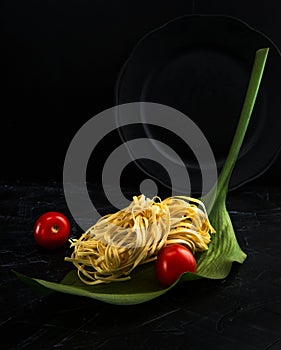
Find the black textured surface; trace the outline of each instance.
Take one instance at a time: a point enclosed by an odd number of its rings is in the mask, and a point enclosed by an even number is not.
[[[188,282],[177,286],[165,295],[147,303],[134,306],[114,306],[86,298],[57,293],[45,296],[27,286],[12,273],[11,269],[36,277],[59,281],[71,267],[63,259],[67,251],[68,246],[53,252],[46,252],[36,246],[32,236],[32,230],[35,219],[43,212],[54,209],[62,212],[71,217],[66,205],[61,184],[56,182],[47,184],[25,183],[1,183],[0,190],[1,208],[0,225],[0,253],[1,275],[0,292],[1,310],[0,319],[1,349],[110,349],[114,348],[135,349],[202,349],[279,350],[281,346],[281,237],[280,233],[281,215],[281,187],[264,185],[257,183],[249,184],[229,194],[227,204],[240,245],[248,255],[244,265],[233,265],[233,269],[226,279],[217,281],[203,280]],[[72,236],[80,233],[78,226],[71,220]],[[90,193],[98,191],[94,186],[89,186]],[[100,199],[97,195],[97,206]]]

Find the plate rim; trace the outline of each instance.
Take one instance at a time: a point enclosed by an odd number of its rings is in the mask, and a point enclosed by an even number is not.
[[[178,21],[185,20],[200,18],[205,18],[220,19],[228,21],[233,21],[243,26],[248,30],[258,35],[268,41],[275,51],[277,55],[281,58],[281,51],[272,39],[266,34],[264,32],[243,20],[235,16],[222,14],[186,14],[177,16],[154,28],[148,31],[136,41],[128,56],[122,65],[114,85],[114,105],[116,106],[120,105],[119,100],[120,85],[127,69],[128,65],[144,41],[154,34],[166,29],[170,25]],[[279,146],[275,151],[268,159],[265,165],[256,174],[250,175],[245,178],[241,181],[236,182],[236,184],[229,185],[229,191],[235,190],[239,188],[245,184],[253,181],[261,176],[269,170],[272,166],[281,153],[281,142]],[[144,168],[138,164],[137,160],[133,160],[138,167],[143,171],[153,178],[156,179],[155,175],[149,172]],[[122,142],[128,142],[119,127],[118,132],[121,138]]]

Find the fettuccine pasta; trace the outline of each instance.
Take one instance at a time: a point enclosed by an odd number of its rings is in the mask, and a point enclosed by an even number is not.
[[[199,199],[181,196],[175,196],[167,198],[163,201],[158,197],[150,199],[143,195],[133,196],[133,200],[129,206],[115,213],[103,216],[78,239],[70,239],[70,247],[74,249],[70,257],[65,257],[66,261],[72,262],[77,269],[78,277],[85,283],[90,285],[94,284],[115,282],[128,280],[132,271],[139,265],[155,260],[160,249],[169,244],[178,243],[184,245],[190,249],[193,254],[207,250],[211,239],[211,233],[216,233],[210,222],[204,205]]]

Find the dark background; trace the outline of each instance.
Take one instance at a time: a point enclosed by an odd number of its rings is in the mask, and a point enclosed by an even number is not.
[[[1,100],[1,173],[0,178],[5,181],[21,180],[42,181],[61,181],[64,158],[69,144],[80,127],[94,115],[114,105],[114,86],[120,70],[135,44],[148,31],[178,16],[195,13],[206,14],[225,14],[238,17],[265,34],[280,48],[281,46],[280,1],[207,1],[203,0],[193,1],[182,0],[172,1],[102,1],[98,0],[86,1],[33,1],[3,0],[1,8],[2,31],[4,35],[2,46],[1,83],[2,87]],[[278,181],[281,171],[281,161],[279,157],[271,168],[261,177],[259,181]]]
[[[1,103],[0,238],[0,347],[6,350],[95,349],[122,349],[255,350],[280,350],[281,328],[281,290],[280,257],[281,194],[279,180],[281,173],[281,157],[259,178],[230,193],[227,199],[227,205],[240,246],[247,253],[247,259],[243,265],[234,264],[230,274],[223,280],[200,280],[179,285],[161,297],[144,304],[125,307],[102,303],[96,300],[59,293],[44,296],[23,283],[13,274],[12,269],[30,276],[59,282],[71,266],[63,261],[69,247],[50,252],[39,249],[33,238],[34,221],[46,211],[56,210],[66,214],[71,219],[71,237],[76,237],[82,232],[70,215],[61,186],[63,164],[68,145],[79,128],[94,115],[114,105],[114,86],[121,67],[139,39],[148,31],[178,16],[189,14],[225,14],[237,17],[269,36],[281,49],[281,4],[279,0],[271,1],[173,0],[136,1],[108,0],[75,1],[43,0],[2,0],[1,5]],[[94,185],[89,187],[92,194],[97,194],[101,206],[103,195]]]

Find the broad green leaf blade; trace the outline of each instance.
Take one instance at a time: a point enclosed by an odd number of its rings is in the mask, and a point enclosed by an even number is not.
[[[53,282],[41,279],[32,278],[14,271],[21,280],[26,283],[37,289],[55,291],[79,296],[88,297],[111,304],[120,305],[133,305],[143,303],[151,300],[162,295],[172,288],[176,284],[181,280],[183,280],[183,274],[174,284],[167,288],[163,287],[158,283],[154,274],[154,267],[152,263],[142,266],[132,274],[132,279],[128,281],[91,286],[83,284],[78,277],[76,271],[70,271],[60,283]],[[193,280],[201,277],[191,273],[185,273],[185,280]]]
[[[158,284],[154,274],[153,264],[147,264],[136,269],[132,275],[132,279],[128,281],[112,283],[110,284],[103,284],[92,286],[86,285],[82,282],[80,280],[77,274],[76,270],[70,271],[63,279],[60,284],[40,279],[31,278],[17,272],[15,272],[22,281],[31,285],[35,288],[43,288],[64,293],[87,297],[91,298],[112,304],[123,305],[132,305],[142,303],[153,299],[168,291],[172,286],[165,288]]]
[[[198,262],[198,267],[197,272],[201,275],[210,278],[223,278],[227,276],[230,271],[233,261],[243,263],[246,258],[246,254],[242,251],[237,241],[233,226],[226,207],[225,202],[228,191],[228,184],[247,130],[259,89],[264,70],[265,64],[268,56],[269,48],[263,48],[256,51],[255,58],[249,82],[237,127],[230,149],[223,168],[219,177],[216,189],[216,197],[209,218],[213,226],[219,234],[215,234],[213,238],[213,244],[210,245],[208,251],[203,253]],[[201,200],[208,202],[210,197],[214,194],[212,190]],[[215,242],[219,239],[219,243]]]
[[[217,232],[213,235],[211,244],[209,245],[209,249],[200,256],[198,263],[197,273],[204,277],[217,279],[224,278],[228,275],[231,269],[233,262],[243,263],[246,259],[246,255],[239,246],[230,217],[226,209],[224,202],[219,202],[216,207],[216,210],[213,210],[210,216],[210,220],[215,228]]]

